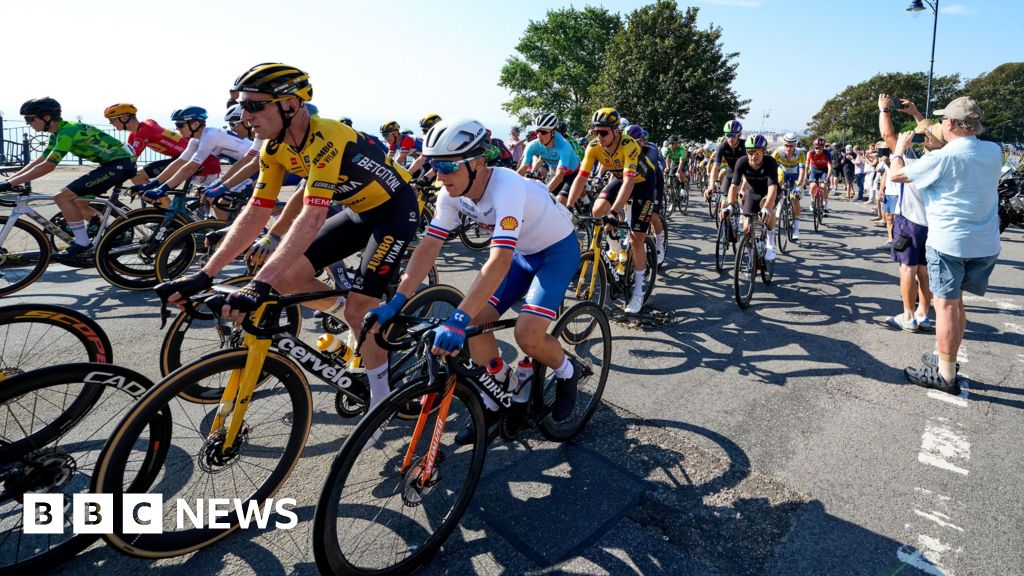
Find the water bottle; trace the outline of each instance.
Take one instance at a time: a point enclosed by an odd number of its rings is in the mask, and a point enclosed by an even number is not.
[[[517,403],[525,403],[529,400],[534,368],[532,360],[529,356],[525,356],[518,364],[514,376],[517,383],[517,387],[514,391],[513,401]]]
[[[515,375],[509,366],[504,363],[500,356],[489,360],[486,367],[487,372],[499,386],[507,392],[511,392],[517,387]]]
[[[316,348],[321,352],[338,358],[347,363],[351,360],[354,354],[354,349],[345,344],[343,339],[333,334],[325,333],[319,337],[316,343]]]
[[[614,250],[608,250],[607,254],[608,256],[609,261],[614,265],[618,260],[618,252]]]
[[[619,274],[624,274],[626,270],[626,264],[628,259],[628,255],[626,251],[618,253],[618,258],[616,266],[616,269]]]

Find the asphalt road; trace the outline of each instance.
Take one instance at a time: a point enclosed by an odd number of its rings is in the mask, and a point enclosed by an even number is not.
[[[759,283],[750,309],[740,310],[732,300],[731,277],[714,271],[711,222],[701,204],[671,221],[669,260],[651,303],[656,312],[640,323],[614,322],[614,368],[599,412],[583,436],[562,446],[531,437],[525,446],[498,444],[491,451],[476,497],[461,525],[426,572],[430,574],[582,573],[589,574],[1024,574],[1024,508],[1022,502],[1024,368],[1024,230],[1007,230],[988,295],[967,298],[968,332],[960,360],[969,384],[959,399],[906,384],[901,370],[934,349],[934,336],[890,331],[880,323],[901,309],[895,265],[875,247],[884,239],[863,205],[832,200],[833,215],[818,234],[806,222],[801,243],[779,259],[771,287]],[[297,498],[300,524],[294,531],[243,530],[210,548],[182,558],[151,562],[128,558],[98,544],[67,564],[60,574],[261,574],[312,574],[311,519],[325,469],[352,426],[334,413],[332,395],[317,385],[314,424],[304,458],[278,496]],[[53,266],[37,283],[5,301],[52,302],[71,306],[97,319],[112,339],[116,361],[157,379],[158,318],[151,294],[120,291],[104,283],[95,271]],[[483,260],[456,244],[439,265],[442,281],[465,290]],[[56,190],[52,176],[36,190]]]

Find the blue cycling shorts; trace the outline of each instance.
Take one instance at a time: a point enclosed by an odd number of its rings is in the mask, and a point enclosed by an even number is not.
[[[818,169],[812,167],[810,172],[810,176],[809,180],[813,182],[825,182],[827,179],[828,169]]]
[[[509,271],[489,302],[498,311],[499,317],[526,295],[520,312],[541,316],[550,320],[554,320],[563,301],[568,287],[578,270],[581,254],[575,231],[562,240],[537,253],[529,255],[515,253]]]

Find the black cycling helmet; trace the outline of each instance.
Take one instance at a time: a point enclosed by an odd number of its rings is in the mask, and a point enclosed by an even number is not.
[[[556,126],[556,130],[564,136],[567,132],[568,126],[567,122],[563,120],[559,120]]]
[[[29,100],[22,104],[20,111],[21,116],[44,116],[42,115],[60,116],[61,112],[61,105],[54,99],[47,96],[42,98]]]

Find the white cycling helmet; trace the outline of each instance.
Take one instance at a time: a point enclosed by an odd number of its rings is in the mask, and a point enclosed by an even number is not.
[[[711,142],[707,142],[703,147],[706,152],[714,152],[717,148],[715,144]]]
[[[422,154],[429,157],[454,156],[467,156],[488,145],[486,128],[478,121],[466,117],[452,120],[442,120],[430,128],[424,137]]]
[[[627,119],[625,117],[621,117],[620,120],[620,126],[622,130],[626,130],[631,124],[631,122]]]
[[[556,115],[552,113],[540,113],[535,120],[535,128],[549,130],[554,130],[558,123],[558,119]]]
[[[225,121],[232,124],[236,123],[241,121],[242,109],[240,105],[236,103],[229,108],[228,109],[225,115]]]
[[[797,135],[793,132],[787,132],[783,137],[783,141],[787,144],[796,144],[798,140]]]

